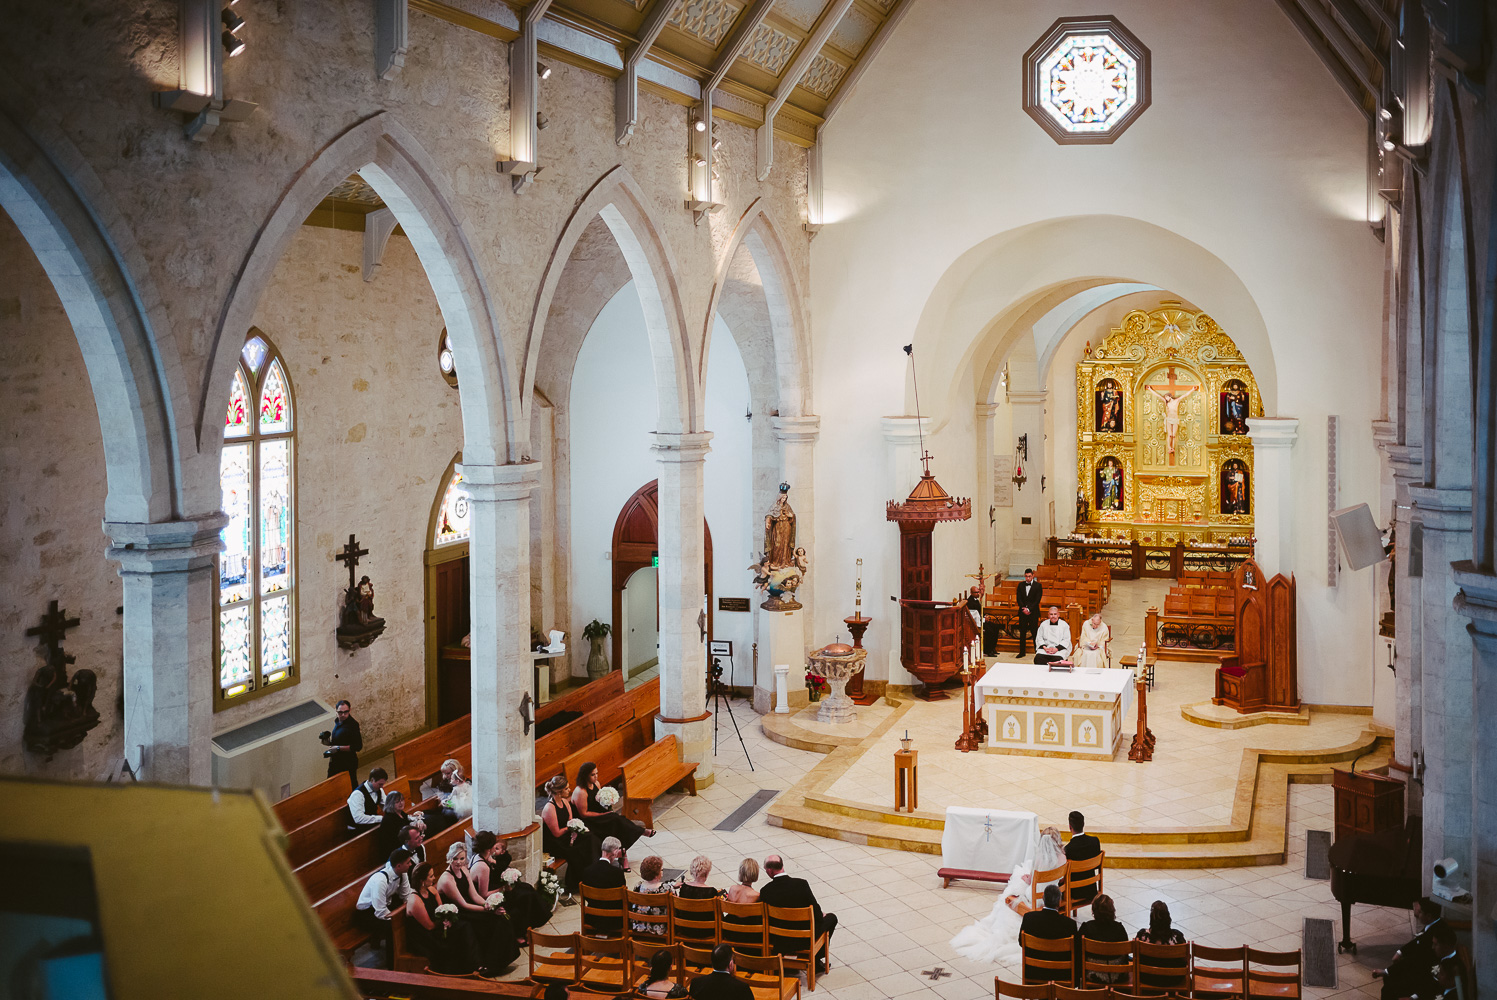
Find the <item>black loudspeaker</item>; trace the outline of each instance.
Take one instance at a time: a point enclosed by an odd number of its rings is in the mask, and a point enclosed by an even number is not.
[[[1381,533],[1373,518],[1368,505],[1364,503],[1353,507],[1344,508],[1334,511],[1330,515],[1340,539],[1343,553],[1351,569],[1363,569],[1386,559]]]

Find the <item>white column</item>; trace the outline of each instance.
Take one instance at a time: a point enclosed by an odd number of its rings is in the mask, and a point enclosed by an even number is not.
[[[119,562],[123,596],[123,683],[125,710],[124,754],[139,778],[158,783],[210,785],[213,696],[217,672],[213,645],[216,590],[216,555],[222,548],[220,532],[229,519],[217,512],[198,519],[155,523],[106,522],[103,528],[112,541],[106,557]]]
[[[1256,560],[1267,577],[1282,573],[1287,576],[1294,571],[1295,563],[1293,547],[1293,507],[1295,483],[1292,473],[1292,449],[1297,438],[1298,417],[1260,418],[1250,419],[1249,431],[1254,451],[1254,471],[1256,482],[1252,484],[1254,531],[1257,539]]]
[[[1475,973],[1486,982],[1497,981],[1497,922],[1491,918],[1497,899],[1497,739],[1471,739],[1472,767],[1473,890],[1474,894],[1472,930]],[[1470,561],[1457,561],[1452,568],[1461,593],[1456,600],[1456,613],[1470,619],[1467,629],[1472,640],[1473,720],[1497,719],[1497,575],[1478,570]]]
[[[529,651],[530,619],[530,495],[538,484],[539,462],[484,466],[464,463],[463,474],[470,497],[470,585],[472,748],[475,828],[504,836],[529,828],[535,821],[534,798],[535,776],[534,733],[526,733],[520,709],[528,692],[533,698],[534,672]],[[534,876],[539,856],[537,831],[526,838],[525,870]]]
[[[978,403],[975,408],[976,484],[973,515],[977,522],[978,551],[980,562],[984,563],[988,573],[1006,572],[996,565],[996,551],[989,511],[993,504],[994,419],[1000,404],[994,403]]]
[[[1008,398],[1013,408],[1013,429],[1016,445],[1019,435],[1026,435],[1028,456],[1023,462],[1027,480],[1022,487],[1016,486],[1014,496],[1013,527],[1014,536],[1010,556],[1009,575],[1015,576],[1043,561],[1045,536],[1048,529],[1045,499],[1045,493],[1041,488],[1041,478],[1046,475],[1044,417],[1047,391],[1009,389]]]
[[[885,522],[877,549],[880,554],[882,574],[869,573],[865,578],[865,612],[875,619],[863,644],[874,650],[884,649],[885,677],[889,686],[913,687],[919,680],[904,668],[900,659],[899,609],[893,601],[885,602],[886,594],[897,598],[900,593],[900,534],[897,524]],[[882,499],[903,501],[919,481],[923,473],[921,458],[921,431],[928,438],[931,433],[931,418],[910,416],[891,416],[883,418],[883,434],[886,445],[888,478],[882,490]],[[864,679],[876,679],[876,655],[870,653]]]
[[[698,786],[713,780],[710,718],[706,709],[706,650],[698,623],[705,596],[704,561],[704,462],[712,435],[707,432],[674,433],[656,432],[653,448],[660,463],[658,549],[660,713],[656,721],[657,737],[674,733],[682,747],[683,760],[698,763]]]
[[[819,435],[819,416],[771,417],[775,440],[778,444],[781,476],[791,487],[788,500],[796,515],[796,545],[807,550],[811,568],[795,597],[804,607],[795,612],[773,612],[755,608],[762,665],[769,669],[781,664],[788,665],[787,689],[804,699],[805,653],[816,643],[813,590],[818,577],[816,550],[813,544],[815,517],[814,498],[814,447]],[[755,511],[755,517],[762,518],[768,511]]]

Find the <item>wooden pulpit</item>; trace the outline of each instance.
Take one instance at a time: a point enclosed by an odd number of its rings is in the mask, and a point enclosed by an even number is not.
[[[1295,581],[1280,574],[1266,580],[1256,562],[1250,559],[1242,562],[1234,573],[1234,651],[1221,657],[1216,674],[1213,704],[1228,706],[1243,714],[1264,711],[1298,712],[1299,706],[1297,687],[1297,634]]]
[[[1404,825],[1404,782],[1380,774],[1333,769],[1334,819],[1334,837],[1337,843],[1351,836],[1380,833],[1391,830],[1401,830]]]

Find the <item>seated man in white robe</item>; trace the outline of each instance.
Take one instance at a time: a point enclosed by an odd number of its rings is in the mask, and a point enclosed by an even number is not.
[[[1071,638],[1068,623],[1060,619],[1060,608],[1052,606],[1049,610],[1048,619],[1040,624],[1035,635],[1036,654],[1033,663],[1043,665],[1067,659],[1071,650]]]

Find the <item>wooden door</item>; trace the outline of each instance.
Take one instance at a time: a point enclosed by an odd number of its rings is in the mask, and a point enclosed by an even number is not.
[[[637,491],[625,502],[616,521],[612,545],[612,668],[621,670],[622,656],[623,593],[629,577],[638,569],[653,565],[658,554],[658,480],[652,480]],[[713,559],[710,529],[704,519],[704,580],[708,611],[708,641],[713,636]],[[657,589],[657,629],[659,603]]]
[[[460,644],[470,629],[469,559],[466,555],[459,558],[434,564],[431,615],[434,621],[434,637],[438,651],[437,674],[437,724],[444,724],[469,713],[471,705],[471,667],[468,651]]]

